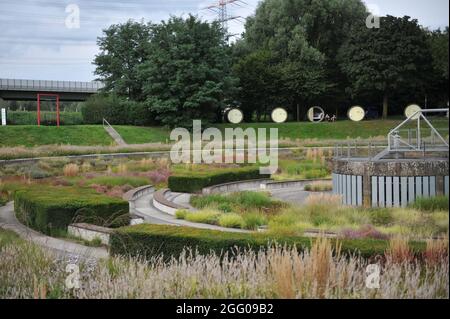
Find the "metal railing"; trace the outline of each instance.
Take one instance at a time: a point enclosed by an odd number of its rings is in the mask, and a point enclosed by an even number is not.
[[[430,121],[424,114],[437,113],[444,113],[448,114],[449,110],[447,109],[430,109],[426,110],[420,110],[411,115],[388,134],[388,152],[406,152],[411,151],[416,152],[433,151],[448,151],[449,147],[448,134],[448,127],[444,128],[436,129]],[[416,129],[404,129],[408,124],[415,123]],[[407,132],[407,136],[403,136],[405,132]]]
[[[448,113],[449,109],[431,109],[418,111],[389,132],[387,138],[387,142],[369,142],[348,141],[336,144],[334,148],[334,158],[341,159],[363,159],[375,161],[383,159],[396,158],[407,158],[412,159],[419,158],[423,158],[431,156],[448,157],[449,149],[449,131],[448,126],[437,129],[424,114],[429,113]],[[415,124],[415,128],[407,127],[411,123]]]
[[[23,91],[29,91],[31,90],[35,91],[56,92],[78,92],[95,93],[104,87],[104,83],[96,81],[90,82],[68,81],[59,81],[37,80],[11,79],[0,79],[0,90]]]

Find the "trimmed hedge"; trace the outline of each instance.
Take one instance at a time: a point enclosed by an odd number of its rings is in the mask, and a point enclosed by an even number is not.
[[[254,167],[249,168],[247,167],[241,168],[231,169],[214,172],[196,172],[190,175],[185,174],[179,175],[176,174],[169,177],[168,182],[168,188],[172,191],[177,192],[194,193],[199,192],[204,188],[210,186],[226,183],[246,180],[270,178],[270,175],[261,175],[259,169]]]
[[[122,255],[134,257],[143,257],[147,259],[162,254],[165,258],[178,257],[185,248],[196,250],[201,254],[207,254],[212,251],[218,254],[235,251],[236,247],[243,249],[249,249],[257,251],[271,243],[275,242],[282,245],[295,246],[300,250],[310,247],[313,239],[304,237],[271,236],[260,233],[231,233],[218,231],[184,227],[160,225],[141,224],[134,226],[130,226],[117,229],[110,237],[110,254],[115,255]],[[383,254],[389,245],[388,241],[368,239],[360,239],[356,240],[340,240],[342,247],[342,252],[348,254],[359,254],[363,257],[368,258]],[[425,247],[425,243],[410,243],[412,249],[417,253],[423,251]]]
[[[103,226],[105,221],[108,221],[110,227],[117,227],[127,225],[129,206],[127,202],[121,199],[109,197],[98,193],[91,189],[86,188],[62,187],[39,185],[16,191],[14,199],[14,203],[16,215],[19,220],[26,225],[34,229],[49,235],[63,231],[66,231],[68,225],[72,223],[76,217],[83,218],[78,222],[87,222]]]
[[[37,112],[25,111],[8,111],[7,118],[8,124],[13,125],[37,125]],[[60,112],[60,125],[79,125],[83,124],[83,120],[81,112]],[[45,111],[41,111],[41,125],[56,125],[56,112]]]

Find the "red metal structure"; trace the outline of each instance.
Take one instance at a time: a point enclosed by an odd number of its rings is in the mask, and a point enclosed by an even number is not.
[[[41,97],[55,97],[56,99],[56,108],[57,124],[58,128],[60,125],[60,99],[59,94],[42,93],[38,93],[37,96],[37,116],[38,126],[40,126],[41,119],[40,112],[40,105]]]

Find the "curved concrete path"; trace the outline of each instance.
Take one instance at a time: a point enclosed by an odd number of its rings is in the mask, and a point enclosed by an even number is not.
[[[145,222],[153,224],[157,224],[179,226],[183,226],[203,229],[216,230],[220,231],[229,232],[249,233],[250,231],[246,230],[222,227],[214,225],[205,224],[201,223],[196,223],[178,219],[174,216],[163,212],[159,210],[153,206],[153,193],[149,193],[142,196],[134,201],[134,214],[142,218]],[[174,200],[181,202],[189,201],[190,194],[175,193],[171,193],[169,196]]]
[[[0,228],[7,230],[10,230],[16,233],[22,238],[36,244],[53,252],[60,256],[65,257],[89,259],[97,259],[106,258],[110,255],[105,247],[89,247],[72,242],[47,236],[31,229],[25,226],[18,221],[14,213],[14,202],[10,202],[5,206],[0,207]]]

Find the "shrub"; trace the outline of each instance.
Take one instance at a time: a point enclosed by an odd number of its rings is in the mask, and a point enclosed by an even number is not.
[[[177,210],[175,213],[176,218],[179,219],[185,219],[187,214],[190,212],[186,210]]]
[[[243,215],[244,223],[244,228],[250,230],[254,230],[258,229],[258,227],[265,225],[267,225],[267,218],[263,215],[260,213],[247,213]]]
[[[108,188],[112,188],[116,186],[122,186],[129,185],[133,187],[138,187],[150,184],[149,181],[146,177],[128,176],[98,176],[100,177],[95,177],[89,180],[87,185],[94,187],[94,185],[98,185],[105,186]]]
[[[215,172],[197,172],[196,174],[182,175],[173,175],[168,178],[168,186],[172,191],[177,192],[195,193],[200,191],[206,187],[219,184],[244,180],[258,179],[271,177],[268,175],[260,175],[259,168],[251,167],[252,168],[245,167],[243,168],[239,168],[223,170]]]
[[[110,245],[110,255],[123,255],[149,258],[163,254],[167,258],[180,256],[184,249],[191,249],[203,255],[213,252],[219,254],[230,252],[245,248],[257,251],[265,247],[270,243],[276,243],[290,247],[294,246],[301,251],[310,246],[314,239],[296,236],[282,236],[259,233],[235,233],[201,229],[195,228],[160,225],[141,224],[117,229],[111,236]],[[351,254],[357,253],[364,257],[371,257],[384,254],[384,251],[388,248],[389,242],[385,241],[369,239],[353,240],[344,240],[339,240],[342,253]],[[425,248],[425,243],[409,243],[413,252],[421,253]]]
[[[76,164],[71,163],[64,166],[63,170],[64,176],[69,177],[73,177],[78,175],[79,171],[80,170],[78,165]]]
[[[185,215],[185,220],[198,223],[215,224],[217,223],[220,213],[216,211],[208,210],[200,210],[202,211],[190,212]]]
[[[21,111],[9,111],[7,119],[9,125],[37,125],[37,112]],[[83,124],[83,118],[81,112],[60,112],[60,125],[79,125]],[[56,112],[41,111],[41,125],[56,125]]]
[[[305,185],[304,189],[305,191],[314,192],[322,192],[331,191],[332,189],[332,184],[328,182],[313,182],[315,183],[310,183],[312,184]]]
[[[218,220],[218,224],[223,227],[234,228],[243,228],[245,224],[243,217],[240,215],[232,213],[227,213],[229,214],[224,214],[220,215]]]
[[[145,104],[137,102],[124,100],[113,94],[97,94],[90,97],[83,105],[81,111],[83,120],[85,124],[102,124],[104,117],[110,124],[123,125],[155,125],[154,115]]]
[[[439,211],[448,211],[449,209],[449,197],[447,196],[436,196],[438,197],[423,198],[419,198],[410,206],[413,208],[422,211],[430,212]]]
[[[392,223],[394,220],[391,210],[387,209],[375,209],[369,211],[370,218],[372,223],[377,226],[386,226]]]
[[[51,186],[37,185],[16,191],[14,199],[15,211],[18,219],[23,223],[34,229],[50,235],[54,232],[61,231],[65,231],[68,225],[76,220],[78,222],[88,222],[103,226],[107,224],[116,226],[120,226],[124,225],[124,220],[119,221],[117,217],[128,213],[128,203],[120,199],[105,196],[97,193],[91,189],[84,189],[72,187],[57,187]]]

